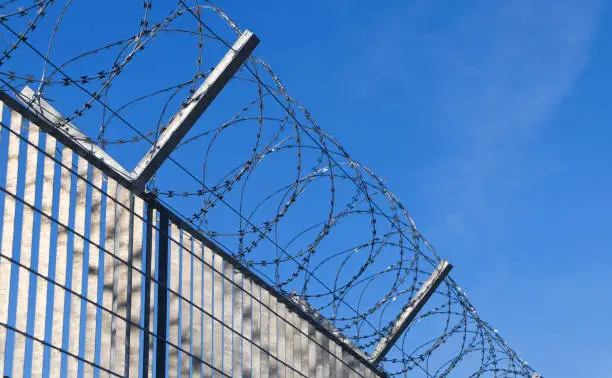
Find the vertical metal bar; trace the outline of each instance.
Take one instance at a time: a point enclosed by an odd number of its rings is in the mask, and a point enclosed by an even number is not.
[[[242,285],[243,291],[243,333],[245,338],[243,340],[243,363],[242,367],[243,377],[252,377],[252,357],[251,353],[252,349],[252,319],[253,315],[251,291],[251,280],[248,276],[243,276],[243,281]]]
[[[114,372],[119,371],[117,361],[122,358],[118,353],[118,344],[117,346],[118,332],[117,325],[118,321],[117,314],[119,310],[119,295],[118,291],[119,271],[119,265],[123,264],[115,257],[112,262],[111,273],[109,275],[105,269],[105,276],[110,276],[112,284],[111,288],[112,294],[112,308],[110,328],[111,343],[110,352],[110,370]],[[122,196],[122,187],[119,185],[116,186],[116,192],[115,201],[111,210],[114,214],[115,221],[113,226],[113,233],[114,237],[112,246],[110,247],[114,256],[119,257],[121,238],[121,225],[122,221],[121,212],[119,204]]]
[[[270,346],[270,351],[271,355],[269,361],[270,359],[270,377],[277,377],[278,368],[278,364],[277,357],[278,359],[277,322],[277,297],[268,292],[268,304],[270,317],[269,322],[270,340],[269,338]]]
[[[195,327],[197,322],[196,318],[200,315],[199,310],[194,306],[201,306],[200,300],[196,297],[197,295],[194,291],[195,275],[197,259],[196,250],[196,241],[197,239],[192,236],[189,241],[189,249],[191,252],[189,256],[189,261],[191,265],[191,275],[189,279],[189,294],[192,301],[193,305],[189,305],[190,318],[189,331],[189,376],[195,376],[194,365],[198,360],[200,354],[196,354],[195,349],[199,343],[198,339],[200,335],[195,334]]]
[[[131,351],[132,321],[134,320],[132,317],[132,301],[139,297],[138,294],[133,292],[133,286],[134,250],[134,240],[135,232],[134,228],[135,222],[135,195],[130,192],[129,195],[129,214],[123,216],[128,219],[128,225],[127,230],[122,230],[128,234],[127,265],[122,278],[126,280],[125,284],[127,285],[125,292],[125,313],[126,317],[125,332],[125,345],[124,343],[125,352],[123,357],[124,363],[124,376],[129,377],[133,377],[130,373],[132,372],[132,368],[131,364],[132,360]],[[136,370],[137,368],[138,360],[136,359]],[[136,349],[138,346],[136,343]]]
[[[157,341],[156,356],[156,378],[164,378],[167,376],[166,367],[166,342],[167,332],[166,328],[168,316],[167,315],[168,295],[167,291],[168,283],[168,242],[169,222],[168,215],[164,209],[159,210],[160,222],[158,236],[158,270],[159,282],[157,302],[157,316],[158,316],[156,333],[158,337]]]
[[[0,375],[4,375],[4,361],[5,349],[6,329],[4,326],[0,326]],[[0,281],[0,321],[5,322],[6,312],[5,314],[4,306],[8,305],[8,297],[5,298],[5,295],[8,295],[8,291],[5,292],[5,289]],[[0,256],[0,277],[6,277],[6,264],[11,262],[5,262],[3,256]],[[2,101],[0,101],[0,121],[3,121],[3,111],[4,105]],[[0,129],[0,143],[5,139],[4,131]],[[5,201],[7,197],[5,192],[0,198],[0,199]],[[2,230],[4,223],[0,224],[0,230]],[[2,241],[0,241],[1,246]]]
[[[335,376],[338,377],[343,377],[344,365],[342,355],[342,346],[339,344],[335,343],[335,355],[336,363]]]
[[[329,371],[329,375],[333,377],[336,373],[336,365],[337,361],[336,354],[336,344],[334,340],[332,339],[328,339],[328,347]]]
[[[374,378],[376,377],[376,373],[374,372],[373,368],[372,368],[368,366],[364,365],[365,369],[365,377],[368,378]]]
[[[221,371],[223,370],[223,327],[222,323],[223,319],[223,310],[222,283],[223,279],[220,273],[222,270],[222,260],[220,256],[213,252],[213,269],[214,267],[213,276],[213,319],[213,358],[214,362],[213,367]]]
[[[130,212],[129,216],[130,222],[129,228],[130,232],[128,267],[127,307],[126,311],[128,321],[126,333],[126,371],[129,377],[137,377],[138,375],[141,351],[140,344],[141,331],[140,330],[141,322],[140,315],[141,311],[142,277],[138,271],[142,270],[142,260],[143,212],[144,204],[142,199],[130,193]]]
[[[197,363],[192,364],[192,368],[193,376],[197,378],[202,378],[204,365],[201,361],[204,359],[203,352],[204,341],[203,314],[201,310],[193,308],[193,324],[192,353],[198,358]],[[200,308],[204,308],[203,276],[204,272],[203,265],[203,246],[201,242],[194,238],[193,243],[193,251],[194,255],[193,262],[193,296],[194,304]]]
[[[367,373],[368,369],[363,362],[360,361],[359,364],[359,375],[363,377],[365,377]]]
[[[143,353],[142,345],[140,345],[142,332],[140,327],[143,327],[141,318],[142,306],[142,291],[144,278],[139,271],[143,271],[143,255],[144,201],[138,197],[134,197],[134,212],[131,216],[133,220],[133,224],[132,263],[130,268],[131,276],[131,285],[128,289],[128,293],[131,297],[129,303],[132,305],[128,311],[132,323],[128,325],[130,331],[128,341],[130,346],[129,351],[129,377],[137,377]]]
[[[242,302],[243,298],[242,283],[243,276],[241,272],[237,270],[234,270],[234,282],[235,284],[233,298],[233,328],[238,333],[233,335],[233,370],[234,376],[240,375],[242,371],[242,338],[241,336],[243,331],[242,320],[243,316],[242,311]]]
[[[267,352],[271,351],[270,350],[269,329],[269,312],[266,306],[268,302],[269,293],[265,289],[261,289],[260,304],[261,312],[261,346],[263,350],[261,352],[261,377],[269,377],[269,370],[270,358]]]
[[[312,324],[308,324],[308,377],[316,377],[317,358],[316,353],[316,342],[315,344],[316,336],[316,332],[315,328]]]
[[[68,229],[64,227],[69,224],[70,202],[72,174],[67,167],[72,167],[73,153],[70,149],[64,147],[62,151],[62,162],[63,166],[61,170],[59,204],[59,223],[64,226],[58,226],[57,245],[55,260],[56,269],[55,272],[55,282],[64,285],[68,285],[66,272],[67,268],[68,238]],[[63,341],[63,336],[68,330],[64,328],[64,320],[65,318],[64,307],[66,291],[56,285],[53,290],[54,294],[53,325],[52,345],[65,349]],[[64,360],[60,352],[56,350],[51,350],[51,366],[56,368],[51,368],[50,377],[60,377],[60,360]]]
[[[47,316],[47,292],[49,285],[48,280],[49,272],[51,233],[51,219],[42,215],[41,220],[40,233],[38,267],[38,271],[41,275],[37,281],[37,294],[34,332],[34,336],[40,340],[44,340],[45,330],[45,324],[49,319]],[[56,163],[54,159],[56,151],[56,139],[49,135],[46,135],[45,142],[44,175],[43,181],[41,210],[44,215],[52,216],[53,206],[54,178]],[[32,355],[32,369],[31,371],[33,376],[42,375],[44,353],[45,345],[38,343],[34,343]]]
[[[149,363],[150,359],[150,348],[152,345],[150,332],[149,334],[151,319],[151,291],[152,267],[151,269],[152,261],[153,233],[154,218],[153,220],[153,207],[151,202],[147,202],[146,221],[145,259],[144,294],[144,317],[143,326],[144,330],[143,341],[143,359],[142,378],[148,378],[150,371]]]
[[[5,195],[4,210],[2,226],[3,228],[1,246],[1,250],[4,257],[0,258],[0,277],[3,277],[3,281],[0,287],[0,322],[8,325],[9,298],[11,290],[11,284],[10,280],[12,267],[12,262],[8,259],[13,257],[13,244],[14,230],[15,208],[16,204],[14,199],[9,195]],[[6,192],[17,195],[17,183],[19,164],[19,152],[20,142],[18,136],[21,130],[21,115],[13,111],[11,114],[10,129],[16,134],[9,133],[8,138],[8,151],[6,177]],[[6,343],[7,331],[5,327],[0,327],[0,371],[4,372],[4,364],[5,360],[9,354]]]
[[[222,281],[223,287],[223,311],[222,322],[224,323],[223,332],[223,351],[224,355],[223,364],[223,372],[231,376],[232,374],[233,361],[232,328],[232,316],[233,304],[232,300],[233,292],[233,282],[232,284],[233,266],[229,263],[223,260],[223,277]]]
[[[299,357],[299,353],[295,359],[296,345],[298,349],[301,342],[299,337],[296,338],[294,326],[300,327],[299,323],[294,323],[293,317],[294,313],[287,307],[285,307],[285,320],[286,341],[285,345],[286,351],[286,364],[287,362],[286,375],[288,377],[294,377],[294,369],[298,363]]]
[[[86,297],[94,303],[97,303],[98,295],[98,287],[100,268],[100,254],[102,253],[96,245],[100,243],[101,231],[102,191],[101,193],[103,174],[99,169],[92,167],[92,186],[90,214],[91,221],[90,226],[90,236],[91,242],[89,246],[89,254],[87,270],[87,290]],[[86,303],[85,330],[85,336],[83,340],[85,348],[85,353],[84,358],[88,361],[94,362],[97,342],[96,335],[97,324],[96,323],[98,307],[90,303]],[[94,368],[90,365],[85,363],[83,376],[90,377],[94,375]]]
[[[358,372],[361,378],[366,376],[366,370],[367,370],[365,365],[360,361],[358,364]]]
[[[321,359],[320,363],[322,366],[322,377],[330,377],[330,366],[329,359],[330,361],[329,348],[329,338],[318,331],[317,334],[318,340],[320,334],[321,354]]]
[[[115,363],[115,371],[122,376],[126,376],[126,349],[128,344],[127,333],[128,324],[124,319],[130,319],[127,315],[127,305],[129,298],[127,287],[128,285],[128,273],[130,268],[126,263],[127,261],[129,265],[129,257],[131,253],[131,246],[130,241],[133,230],[130,229],[130,214],[133,210],[130,206],[130,197],[133,195],[125,188],[119,185],[118,190],[118,202],[116,203],[118,232],[115,242],[116,247],[115,254],[120,258],[115,260],[115,267],[113,280],[114,296],[113,308],[114,314],[113,318],[114,322],[113,333],[114,331],[116,352]]]
[[[262,352],[260,351],[261,343],[262,326],[261,325],[261,307],[260,303],[261,293],[261,287],[252,281],[252,287],[251,292],[253,296],[252,307],[252,341],[253,345],[252,352],[252,374],[253,378],[261,377],[261,358]]]
[[[111,325],[112,321],[112,317],[108,310],[112,310],[113,306],[113,281],[114,261],[116,229],[115,199],[117,195],[117,184],[115,180],[107,177],[106,195],[106,207],[105,218],[103,223],[105,232],[104,247],[105,251],[101,251],[102,255],[102,271],[100,275],[102,282],[102,306],[105,310],[101,310],[101,323],[100,344],[99,348],[100,352],[100,366],[107,369],[111,369],[111,355],[112,339],[111,334],[112,330]]]
[[[181,326],[179,330],[181,338],[181,342],[179,345],[184,352],[181,352],[181,358],[179,368],[179,377],[190,376],[190,366],[191,356],[187,353],[191,353],[191,331],[192,329],[191,314],[192,305],[188,304],[192,299],[191,293],[192,271],[192,236],[183,229],[181,242],[182,246],[181,257],[181,275],[180,279],[182,283],[181,288],[181,295],[180,304],[182,313]]]
[[[82,277],[83,273],[84,239],[80,236],[85,234],[86,203],[87,189],[86,180],[89,165],[84,158],[79,157],[77,171],[79,177],[76,178],[76,198],[74,210],[75,214],[74,227],[76,233],[73,236],[73,243],[72,281],[71,288],[75,293],[82,294]],[[69,338],[70,342],[68,351],[74,355],[78,355],[79,349],[79,344],[82,343],[80,332],[81,304],[81,298],[71,294],[70,297],[70,321]],[[76,359],[69,358],[67,366],[67,376],[77,376],[78,372],[78,363]]]
[[[278,377],[285,377],[286,375],[286,334],[286,305],[282,302],[278,302],[277,309],[278,317],[276,318],[278,337],[278,346],[277,344],[278,355],[280,362],[278,365]]]
[[[33,206],[35,205],[36,193],[37,165],[38,150],[34,147],[38,145],[39,133],[38,128],[34,125],[29,123],[28,140],[31,144],[27,144],[25,179],[24,202]],[[15,319],[15,328],[20,331],[27,332],[27,321],[33,298],[29,298],[29,293],[30,285],[34,285],[34,276],[26,269],[20,267],[18,273],[18,278],[17,301]],[[31,207],[27,206],[23,206],[20,257],[19,262],[26,267],[31,268],[33,239],[34,213]],[[26,354],[26,341],[25,336],[15,334],[13,361],[13,377],[21,378],[25,375]]]
[[[169,319],[168,342],[168,377],[177,377],[180,375],[179,368],[179,361],[182,357],[179,348],[181,346],[180,339],[181,305],[182,301],[180,297],[181,277],[181,258],[180,231],[176,224],[171,223],[170,228],[170,237],[169,242],[170,246],[169,263],[169,275],[168,286],[172,292],[168,291],[169,303],[169,310],[168,315]]]
[[[349,378],[358,378],[355,369],[354,359],[352,355],[348,353],[344,353],[344,358],[346,365],[346,376]]]
[[[158,235],[159,231],[158,227],[159,213],[155,208],[153,202],[149,202],[148,206],[153,210],[150,218],[151,230],[150,238],[151,242],[149,266],[150,274],[148,279],[150,284],[149,301],[149,306],[145,311],[153,315],[148,328],[151,335],[157,336],[157,320],[159,312],[159,304],[155,302],[159,292],[158,275]],[[148,354],[149,358],[148,367],[148,374],[145,378],[154,378],[156,375],[155,353],[157,349],[157,337],[150,336]]]
[[[322,378],[324,373],[324,355],[325,351],[322,347],[323,340],[323,336],[319,330],[315,329],[315,353],[316,375],[317,378]]]
[[[348,353],[347,352],[346,357],[345,357],[348,363],[348,367],[349,377],[355,377],[355,378],[359,377],[358,370],[358,362],[356,358],[352,355]]]
[[[213,275],[212,271],[213,259],[213,253],[211,249],[205,246],[204,251],[204,289],[204,310],[208,312],[204,316],[203,326],[204,340],[204,359],[208,364],[203,367],[204,373],[204,377],[208,378],[212,377],[212,371],[211,367],[214,363],[213,350],[214,321],[209,314],[213,314]]]
[[[309,335],[309,321],[300,317],[296,314],[294,318],[299,317],[299,321],[296,321],[295,324],[299,324],[300,329],[298,331],[297,329],[293,331],[296,336],[300,341],[300,345],[299,352],[301,360],[301,373],[305,376],[309,376],[309,348],[310,344]]]

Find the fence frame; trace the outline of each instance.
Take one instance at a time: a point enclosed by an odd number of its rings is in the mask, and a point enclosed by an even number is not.
[[[159,230],[168,230],[167,226],[172,223],[188,233],[225,261],[233,265],[235,273],[240,273],[244,280],[249,280],[268,292],[278,304],[282,304],[287,310],[287,314],[291,311],[315,330],[336,343],[340,350],[327,352],[337,355],[346,356],[360,362],[376,376],[387,377],[386,373],[374,365],[363,352],[353,345],[331,325],[298,300],[278,291],[277,289],[206,237],[186,220],[163,205],[153,194],[134,186],[132,181],[116,170],[112,164],[108,164],[93,152],[59,129],[44,117],[3,91],[0,91],[0,101],[8,108],[20,114],[23,118],[39,127],[40,131],[51,136],[105,174],[130,191],[131,204],[136,196],[141,197],[147,208],[145,216],[147,227],[143,253],[146,257],[146,274],[149,278],[151,274],[152,235],[153,211],[158,211],[160,224]],[[157,338],[156,348],[151,356],[156,358],[156,377],[164,378],[168,375],[165,370],[166,322],[168,315],[166,311],[168,302],[168,261],[170,238],[168,233],[161,231],[157,233],[158,262],[159,285],[165,285],[166,290],[158,290],[157,300],[159,305],[154,307],[157,313],[150,313],[145,310],[151,308],[151,280],[146,278],[144,289],[144,330],[148,329],[152,320],[157,316],[158,322],[155,331]],[[148,377],[148,351],[151,347],[154,336],[145,331],[142,347],[143,361],[142,377]],[[67,352],[61,349],[62,354]],[[317,346],[323,348],[323,344]]]

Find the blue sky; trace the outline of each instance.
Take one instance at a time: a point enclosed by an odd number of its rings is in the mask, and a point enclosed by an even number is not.
[[[577,376],[604,377],[612,366],[608,314],[612,309],[612,280],[609,275],[612,216],[612,176],[610,172],[611,117],[606,106],[611,94],[610,75],[612,27],[610,10],[602,0],[485,2],[419,1],[356,2],[347,0],[312,3],[261,1],[255,8],[239,3],[218,3],[242,25],[256,32],[262,40],[257,52],[277,71],[290,92],[306,105],[324,129],[337,137],[351,154],[374,169],[407,206],[422,233],[456,266],[453,273],[484,318],[493,323],[520,355],[548,377]]]
[[[421,232],[433,243],[439,254],[455,265],[452,276],[460,283],[483,318],[492,323],[519,354],[547,377],[605,377],[612,367],[608,313],[612,310],[612,280],[609,276],[612,216],[610,149],[612,134],[608,109],[612,37],[611,9],[603,0],[511,1],[399,1],[372,2],[337,0],[316,3],[262,0],[255,3],[220,1],[218,5],[242,26],[255,32],[262,41],[256,51],[282,79],[289,93],[307,107],[323,129],[338,138],[351,155],[374,170],[409,209]],[[70,15],[75,29],[64,27],[71,43],[57,45],[55,54],[69,56],[65,51],[104,39],[126,37],[124,24],[132,26],[142,4],[126,5],[122,13],[107,4],[76,3]],[[191,76],[194,57],[179,54],[183,46],[163,43],[165,57],[148,63],[146,72],[127,73],[126,87],[115,85],[121,97],[131,87],[161,86],[162,69]],[[123,149],[121,157],[139,158],[145,151]],[[155,114],[135,110],[141,125]],[[79,128],[98,127],[86,119],[79,120]],[[74,32],[84,25],[99,33]],[[66,113],[71,109],[58,100],[57,106]],[[218,99],[216,110],[231,100]],[[221,117],[212,108],[205,117]],[[22,62],[23,71],[37,72]],[[106,26],[112,17],[114,28],[94,27]],[[146,80],[133,78],[142,73]]]

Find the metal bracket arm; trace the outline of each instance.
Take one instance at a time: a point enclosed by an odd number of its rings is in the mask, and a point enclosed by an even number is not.
[[[141,189],[155,173],[216,97],[227,83],[251,54],[260,41],[251,31],[245,31],[193,95],[187,101],[185,106],[174,115],[169,124],[154,144],[132,172],[132,176],[134,180],[134,187]]]
[[[445,260],[442,260],[437,267],[410,302],[408,305],[397,318],[387,335],[382,338],[374,350],[370,357],[370,361],[376,366],[383,360],[387,353],[408,326],[414,319],[448,274],[453,266]]]

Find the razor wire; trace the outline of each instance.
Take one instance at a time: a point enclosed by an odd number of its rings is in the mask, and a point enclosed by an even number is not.
[[[251,57],[207,112],[173,153],[174,167],[167,163],[147,185],[147,191],[182,214],[190,223],[281,292],[299,296],[366,354],[372,351],[441,260],[434,248],[419,232],[405,207],[388,189],[382,179],[348,153],[337,140],[323,130],[304,106],[288,94],[282,82],[261,58]],[[73,0],[0,1],[0,90],[17,95],[24,86],[31,86],[37,96],[53,103],[64,115],[63,124],[75,124],[95,143],[127,166],[157,140],[177,109],[183,109],[224,52],[243,31],[230,17],[208,0],[154,2],[146,0],[139,5],[107,2],[95,5]],[[461,376],[530,377],[535,371],[507,344],[496,329],[481,319],[466,293],[448,276],[383,361],[383,368],[389,375],[438,377]],[[93,24],[118,30],[91,30]]]

